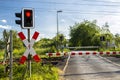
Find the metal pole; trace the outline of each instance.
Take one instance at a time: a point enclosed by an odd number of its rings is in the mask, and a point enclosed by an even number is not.
[[[57,13],[57,46],[56,44],[57,48],[57,53],[58,51],[58,10]]]
[[[10,30],[10,80],[12,80],[13,71],[12,66],[13,68],[13,59],[12,54],[13,48],[12,35],[12,30]]]
[[[58,51],[58,46],[59,48],[58,40],[59,28],[58,24],[59,26],[58,21],[58,13],[62,12],[62,10],[57,11],[57,15],[56,13],[57,17],[57,46],[56,44],[57,48],[57,53]]]
[[[29,52],[28,59],[28,67],[29,73],[29,77],[31,77],[31,56]],[[30,43],[30,29],[28,29],[28,40]],[[29,47],[30,49],[30,46]]]

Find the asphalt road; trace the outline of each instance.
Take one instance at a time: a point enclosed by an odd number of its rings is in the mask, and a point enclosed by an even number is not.
[[[81,56],[78,55],[70,57],[68,64],[68,66],[66,68],[64,76],[65,80],[120,80],[120,66],[115,65],[110,62],[109,62],[105,60],[99,56],[93,55]]]

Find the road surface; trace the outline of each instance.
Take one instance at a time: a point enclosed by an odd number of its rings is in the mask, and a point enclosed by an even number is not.
[[[86,55],[82,56],[77,55],[70,57],[68,64],[68,67],[67,65],[64,76],[65,80],[120,80],[120,66],[118,66],[114,64],[112,64],[112,63],[105,60],[99,56],[97,55],[98,56],[94,55],[88,55],[84,56]]]

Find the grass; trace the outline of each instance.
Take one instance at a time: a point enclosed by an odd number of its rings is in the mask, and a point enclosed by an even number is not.
[[[59,80],[58,68],[54,67],[51,65],[41,65],[41,63],[37,63],[33,62],[31,66],[32,68],[32,74],[30,78],[29,77],[28,72],[29,74],[28,70],[26,71],[27,68],[26,67],[27,65],[26,64],[22,65],[17,65],[19,64],[14,63],[13,68],[13,80],[22,80],[24,76],[24,80]],[[4,69],[5,69],[3,65],[0,65],[0,80],[8,80],[8,73],[10,72],[4,73]],[[24,75],[22,74],[27,73]]]

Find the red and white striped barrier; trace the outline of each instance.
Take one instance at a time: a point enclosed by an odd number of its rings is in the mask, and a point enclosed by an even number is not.
[[[46,53],[46,55],[51,57],[52,56],[56,56],[54,57],[59,56],[57,57],[61,56],[65,56],[69,54],[65,52],[66,53],[61,53],[57,52],[59,53]]]
[[[27,59],[29,52],[33,57],[33,59],[37,62],[41,61],[40,60],[39,56],[37,55],[35,51],[32,47],[33,47],[34,43],[37,38],[39,34],[38,32],[35,32],[33,36],[32,37],[31,41],[29,43],[28,41],[23,33],[24,32],[21,32],[17,34],[19,35],[19,36],[25,45],[27,49],[26,50],[20,60],[20,63],[23,64],[24,64],[24,63]]]
[[[90,51],[77,51],[79,52],[73,51],[73,53],[72,51],[70,55],[72,56],[77,55],[105,55],[103,54],[108,55],[113,55],[120,54],[120,52],[112,51],[114,52],[108,52],[110,51],[106,52],[102,52]]]

